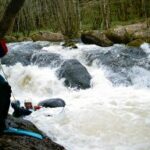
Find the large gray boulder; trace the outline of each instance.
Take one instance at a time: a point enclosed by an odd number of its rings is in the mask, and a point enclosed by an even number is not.
[[[16,63],[20,63],[25,66],[29,65],[30,64],[30,60],[33,53],[33,50],[29,51],[15,50],[14,51],[10,51],[5,57],[3,57],[1,62],[3,63],[1,64],[4,64],[8,66],[12,66],[16,64]]]
[[[61,80],[61,78],[65,78],[65,82],[64,80],[66,86],[68,87],[72,87],[80,89],[85,89],[90,88],[90,85],[91,77],[87,70],[78,60],[74,59],[70,59],[65,61],[57,72],[58,74],[58,76]]]
[[[10,66],[14,65],[19,62],[20,63],[25,66],[30,64],[30,60],[32,55],[35,51],[37,51],[41,50],[42,46],[40,44],[36,43],[35,43],[31,41],[32,42],[27,42],[13,43],[8,45],[9,52],[8,53],[5,57],[2,58],[2,64],[4,64],[8,66]]]
[[[131,41],[131,35],[129,34],[124,26],[119,26],[119,27],[111,29],[110,29],[105,32],[108,39],[112,41],[114,43],[122,43],[126,44]]]

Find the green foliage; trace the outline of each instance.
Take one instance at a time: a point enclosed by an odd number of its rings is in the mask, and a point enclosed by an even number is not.
[[[150,0],[26,0],[24,7],[22,9],[18,15],[15,21],[15,25],[13,29],[13,32],[17,33],[21,32],[24,36],[28,36],[31,32],[35,31],[44,30],[48,30],[56,32],[61,31],[66,37],[71,38],[77,37],[80,31],[89,30],[95,30],[100,29],[100,30],[115,26],[119,24],[122,25],[130,24],[142,19],[146,19],[150,17]],[[0,0],[0,20],[2,16],[6,7],[11,0]]]
[[[138,47],[142,45],[141,44],[145,43],[143,42],[145,41],[141,39],[137,39],[128,43],[128,46]]]

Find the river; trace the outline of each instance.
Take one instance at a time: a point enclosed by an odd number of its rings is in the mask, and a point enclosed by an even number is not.
[[[5,72],[12,87],[13,92],[16,98],[20,100],[23,106],[24,100],[30,99],[35,105],[40,101],[49,98],[61,98],[65,100],[66,106],[64,109],[60,108],[55,109],[43,108],[38,111],[34,112],[26,118],[34,123],[39,129],[43,131],[51,138],[58,143],[63,145],[68,150],[145,150],[150,150],[150,73],[147,62],[149,59],[150,49],[150,45],[145,43],[141,47],[146,56],[139,57],[143,54],[138,53],[138,56],[133,56],[123,55],[118,56],[118,52],[122,51],[126,47],[123,45],[115,45],[108,48],[104,48],[93,45],[78,44],[78,49],[74,49],[64,48],[59,44],[50,43],[50,46],[44,46],[41,51],[47,51],[47,53],[55,53],[60,55],[64,59],[77,59],[85,66],[92,77],[91,84],[91,88],[84,90],[79,90],[65,87],[63,83],[63,79],[59,80],[56,75],[56,70],[60,67],[39,67],[36,65],[31,65],[23,66],[22,64],[18,63],[12,66],[7,66],[3,65]],[[103,55],[103,61],[100,61],[97,57],[99,53],[108,54],[112,51],[115,52],[109,56],[114,56],[120,58],[118,61],[112,61],[113,65],[105,62],[108,55]],[[10,50],[13,46],[15,50],[19,44],[15,43],[16,44],[9,44]],[[124,61],[121,65],[122,56],[127,56],[129,58],[124,60]],[[132,65],[126,63],[133,61]],[[10,112],[12,112],[12,108],[10,108]],[[123,65],[125,63],[128,65]]]

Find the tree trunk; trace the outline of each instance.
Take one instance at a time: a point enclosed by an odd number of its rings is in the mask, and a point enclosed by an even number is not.
[[[7,33],[13,26],[15,19],[15,18],[19,11],[22,7],[25,1],[26,0],[11,0],[11,1],[7,7],[1,21],[0,22],[0,38],[4,38],[4,37]]]
[[[102,17],[102,24],[103,22],[102,27],[103,29],[107,29],[110,28],[110,5],[109,7],[110,3],[110,0],[100,0],[101,11]]]

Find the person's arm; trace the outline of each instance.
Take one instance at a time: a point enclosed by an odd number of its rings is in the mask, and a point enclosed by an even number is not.
[[[21,117],[29,115],[33,112],[31,111],[21,107],[17,107],[19,106],[13,105],[11,104],[14,109],[13,116],[16,117]]]

